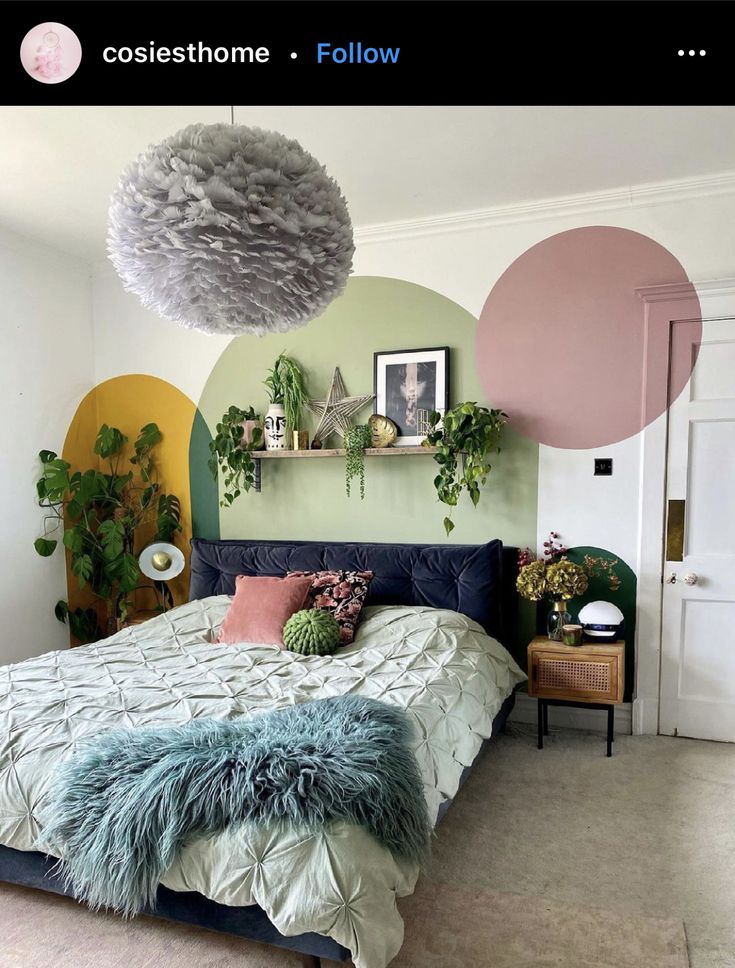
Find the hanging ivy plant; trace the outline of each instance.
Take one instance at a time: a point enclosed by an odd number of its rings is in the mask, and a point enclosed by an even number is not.
[[[500,410],[485,408],[470,401],[458,405],[446,412],[443,417],[435,410],[429,415],[430,430],[423,445],[439,448],[433,458],[440,467],[434,483],[439,500],[450,508],[449,514],[443,519],[447,536],[455,526],[450,516],[463,490],[467,491],[475,507],[480,499],[480,486],[485,484],[487,476],[491,469],[489,456],[500,451],[498,443],[503,427],[507,421],[507,414]]]
[[[224,494],[220,503],[220,507],[230,507],[243,491],[248,492],[255,484],[255,462],[251,451],[258,449],[263,439],[262,428],[257,427],[253,429],[250,441],[244,441],[243,421],[260,419],[252,407],[243,410],[233,405],[227,411],[216,426],[216,435],[209,445],[211,456],[208,462],[208,466],[216,482],[220,469],[223,474]]]
[[[359,477],[360,485],[360,497],[364,500],[365,484],[364,466],[365,454],[365,449],[371,445],[372,439],[372,433],[369,425],[358,425],[349,428],[346,432],[344,438],[346,461],[346,493],[349,498],[351,491],[351,482],[353,478]]]

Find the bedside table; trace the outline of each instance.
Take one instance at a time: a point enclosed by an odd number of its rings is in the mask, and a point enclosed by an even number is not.
[[[607,711],[607,756],[611,757],[614,738],[614,707],[623,701],[624,681],[624,642],[570,646],[538,636],[528,646],[528,695],[538,699],[538,748],[543,750],[543,737],[548,734],[548,705],[594,708]]]

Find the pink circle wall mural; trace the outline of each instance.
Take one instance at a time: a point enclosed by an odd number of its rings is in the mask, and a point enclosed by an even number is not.
[[[635,291],[640,288],[661,285],[691,286],[691,296],[677,302],[678,318],[693,319],[697,344],[701,335],[701,312],[695,291],[679,261],[663,246],[641,233],[610,226],[590,226],[558,233],[531,247],[510,265],[490,292],[480,316],[476,345],[477,365],[482,386],[492,404],[509,412],[514,429],[533,440],[555,447],[583,449],[615,443],[639,431],[666,410],[666,367],[659,368],[664,385],[642,414],[645,347],[644,304]],[[657,319],[649,328],[648,339],[655,351],[668,355],[668,320]],[[695,359],[673,372],[670,399],[675,399],[687,383]]]

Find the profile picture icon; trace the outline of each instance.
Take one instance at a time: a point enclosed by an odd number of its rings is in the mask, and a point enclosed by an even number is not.
[[[48,84],[55,84],[65,81],[75,73],[81,63],[82,53],[80,41],[75,33],[67,26],[54,22],[46,22],[37,25],[27,32],[21,44],[20,51],[21,62],[26,72],[37,81]]]

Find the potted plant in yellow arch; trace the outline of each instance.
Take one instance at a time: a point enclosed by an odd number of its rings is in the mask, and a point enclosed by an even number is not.
[[[53,555],[59,540],[51,535],[63,527],[63,544],[70,556],[71,570],[81,589],[89,589],[98,606],[71,609],[67,601],[61,599],[54,608],[58,621],[69,623],[73,636],[82,643],[91,642],[115,631],[125,619],[131,604],[129,597],[139,584],[141,575],[135,544],[141,528],[147,524],[156,527],[152,541],[171,542],[180,529],[181,508],[178,497],[164,492],[158,478],[154,449],[164,436],[154,422],[143,427],[133,444],[133,455],[127,458],[128,469],[124,467],[127,437],[117,428],[102,424],[95,440],[94,451],[103,467],[72,471],[71,465],[49,450],[40,451],[42,474],[36,484],[37,501],[45,512],[43,534],[34,543],[35,551],[44,558]]]

